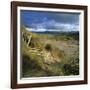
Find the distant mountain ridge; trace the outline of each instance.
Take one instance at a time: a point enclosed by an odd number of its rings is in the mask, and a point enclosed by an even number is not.
[[[67,31],[69,32],[63,31],[45,31],[41,32],[37,31],[38,32],[33,31],[31,31],[35,33],[46,34],[66,34],[70,33],[71,34],[76,34],[74,33],[79,34],[79,31]]]

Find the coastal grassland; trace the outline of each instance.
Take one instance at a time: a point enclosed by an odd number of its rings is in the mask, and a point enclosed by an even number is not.
[[[79,34],[74,32],[75,33],[65,33],[59,34],[41,33],[37,33],[28,31],[24,28],[22,28],[21,31],[22,31],[21,46],[22,62],[22,77],[37,77],[54,76],[60,76],[75,75],[79,75]]]

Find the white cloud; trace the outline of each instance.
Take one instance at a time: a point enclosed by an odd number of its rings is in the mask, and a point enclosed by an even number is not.
[[[47,30],[44,28],[36,28],[38,29],[32,28],[25,28],[29,31],[38,32],[43,32]]]
[[[64,23],[66,24],[62,23],[56,23],[55,25],[59,30],[64,31],[79,31],[79,25],[74,24],[70,24]]]
[[[44,18],[43,22],[41,23],[34,23],[32,24],[33,28],[31,29],[27,29],[30,31],[38,32],[49,31],[79,31],[79,25],[78,24],[66,23],[57,22],[54,20],[48,20],[47,22],[47,18]]]

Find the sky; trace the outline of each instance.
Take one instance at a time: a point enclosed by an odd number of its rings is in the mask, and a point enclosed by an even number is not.
[[[77,13],[72,13],[58,12],[52,12],[48,11],[50,12],[44,11],[37,11],[25,10],[21,10],[20,15],[21,25],[23,25],[27,27],[27,30],[37,32],[52,31],[79,31],[79,15],[81,14]]]

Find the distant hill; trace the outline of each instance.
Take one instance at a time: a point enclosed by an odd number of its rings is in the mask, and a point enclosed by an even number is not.
[[[71,34],[75,35],[79,35],[79,31],[71,31],[67,32],[63,31],[49,31],[37,32],[34,31],[34,33],[47,34],[52,34],[61,35],[65,34],[66,35]],[[33,31],[32,30],[32,32],[33,32]]]

